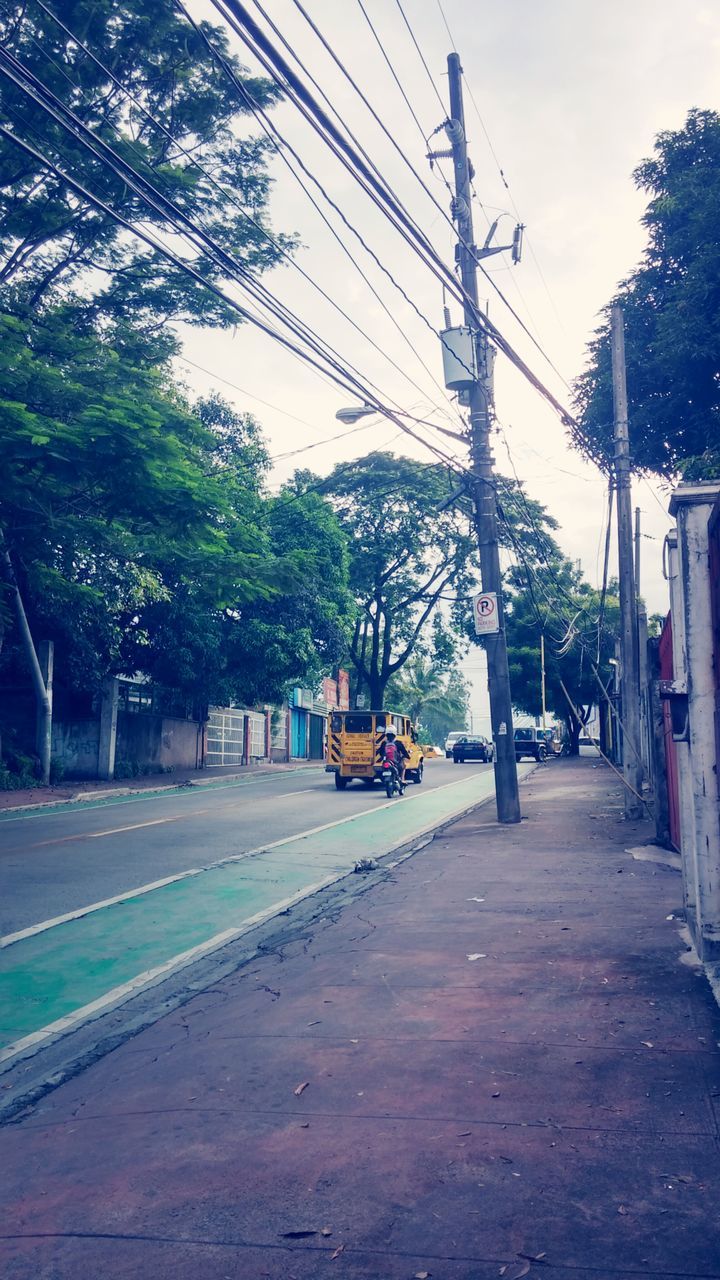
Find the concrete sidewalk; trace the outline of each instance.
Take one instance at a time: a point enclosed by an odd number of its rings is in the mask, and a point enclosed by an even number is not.
[[[535,772],[522,791],[524,824],[498,829],[489,807],[478,809],[398,867],[369,874],[364,895],[343,907],[330,904],[325,918],[207,990],[49,1095],[0,1135],[2,1275],[10,1280],[74,1280],[78,1277],[167,1280],[310,1280],[324,1275],[366,1280],[567,1278],[720,1277],[718,1103],[720,1096],[720,1014],[679,935],[680,876],[667,865],[635,860],[626,850],[650,838],[649,829],[624,823],[614,777],[600,765],[559,760]]]

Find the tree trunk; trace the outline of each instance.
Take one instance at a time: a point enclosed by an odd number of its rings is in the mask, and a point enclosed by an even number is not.
[[[581,725],[572,713],[568,713],[565,717],[565,722],[569,745],[569,754],[576,757],[579,756],[579,741],[581,730]]]

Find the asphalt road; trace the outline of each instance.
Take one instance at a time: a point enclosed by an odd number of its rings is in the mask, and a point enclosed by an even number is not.
[[[172,875],[201,867],[348,816],[373,812],[386,798],[380,786],[370,790],[357,782],[341,793],[335,790],[332,778],[319,767],[221,782],[148,796],[139,795],[0,817],[0,935],[7,935]],[[487,772],[492,767],[473,764],[455,768],[450,760],[438,759],[428,763],[422,787],[409,786],[408,797],[436,789],[475,773]]]

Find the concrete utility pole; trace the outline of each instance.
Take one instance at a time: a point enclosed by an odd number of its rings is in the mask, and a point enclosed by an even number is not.
[[[617,500],[619,580],[621,623],[621,631],[623,751],[623,771],[626,784],[624,810],[626,819],[637,820],[643,816],[643,806],[641,800],[643,773],[640,757],[640,692],[635,569],[633,562],[633,536],[628,425],[623,316],[621,308],[615,304],[611,311],[611,337],[615,456],[614,454]]]
[[[494,352],[485,333],[478,330],[477,251],[474,244],[469,167],[466,142],[462,90],[462,67],[457,52],[448,56],[450,118],[446,126],[452,148],[455,178],[454,219],[457,225],[459,241],[456,251],[463,286],[468,299],[464,307],[465,324],[474,334],[478,374],[469,391],[473,495],[483,591],[496,593],[500,631],[485,637],[493,741],[495,745],[494,771],[498,820],[502,823],[519,823],[521,819],[512,720],[512,708],[503,607],[496,518],[496,497],[489,437],[493,390],[493,368]]]
[[[546,680],[545,653],[544,632],[541,632],[540,640],[541,644],[541,689],[542,711],[542,727],[545,732],[546,728]]]

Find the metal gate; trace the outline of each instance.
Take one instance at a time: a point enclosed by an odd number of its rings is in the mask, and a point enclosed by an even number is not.
[[[266,755],[266,717],[262,713],[248,712],[247,716],[249,721],[249,754],[251,759],[263,759]]]
[[[246,763],[244,756],[245,724],[245,713],[239,710],[226,708],[210,708],[207,725],[205,761],[206,767],[218,767],[230,765],[241,765]]]
[[[292,707],[291,712],[291,748],[290,753],[292,758],[307,758],[307,712],[303,709]]]
[[[310,726],[310,748],[309,753],[310,759],[317,760],[322,760],[324,757],[324,739],[325,717],[317,714],[310,714],[309,720]]]

